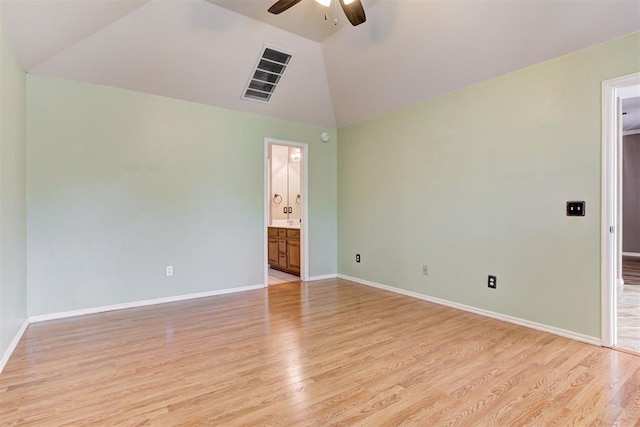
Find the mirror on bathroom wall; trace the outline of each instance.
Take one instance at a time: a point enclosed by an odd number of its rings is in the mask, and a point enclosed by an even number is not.
[[[270,220],[270,224],[274,226],[288,226],[299,227],[302,210],[301,185],[301,149],[297,147],[293,147],[276,145],[270,145],[270,152],[271,165],[270,174],[271,199]]]

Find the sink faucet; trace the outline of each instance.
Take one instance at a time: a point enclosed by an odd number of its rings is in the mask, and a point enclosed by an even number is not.
[[[292,219],[290,219],[287,221],[290,226],[293,226],[294,222],[294,220]]]

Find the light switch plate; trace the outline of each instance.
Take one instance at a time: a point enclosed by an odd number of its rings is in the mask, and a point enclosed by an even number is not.
[[[568,201],[566,205],[566,215],[569,216],[585,216],[585,202],[583,201]]]

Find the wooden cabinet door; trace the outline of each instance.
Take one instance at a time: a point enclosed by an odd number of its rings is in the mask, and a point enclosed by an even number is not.
[[[279,259],[278,266],[283,269],[287,269],[287,254],[285,253],[280,253],[279,255]]]
[[[287,246],[288,264],[288,268],[293,271],[300,272],[300,242],[298,241],[289,240]]]
[[[278,257],[279,252],[278,247],[278,241],[277,237],[276,239],[271,238],[269,239],[268,240],[268,263],[272,266],[278,266],[279,260],[279,255]]]

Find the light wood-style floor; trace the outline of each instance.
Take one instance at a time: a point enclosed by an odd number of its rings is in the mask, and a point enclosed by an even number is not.
[[[411,298],[336,279],[307,284],[289,283],[254,291],[30,325],[0,378],[0,420],[2,425],[211,425],[222,426],[245,425],[351,425],[384,426],[413,425],[507,426],[634,425],[640,418],[640,357],[582,343]]]
[[[631,285],[640,286],[640,258],[636,257],[622,256],[622,272],[624,283],[627,285]]]
[[[617,342],[616,346],[622,348],[634,351],[640,353],[640,286],[634,285],[627,285],[625,284],[617,289]]]
[[[274,285],[281,284],[300,280],[300,276],[297,276],[269,268],[268,271],[268,285]]]
[[[617,347],[634,351],[640,353],[640,258],[634,257],[623,256],[622,261],[622,269],[623,279],[625,284],[617,289]]]

